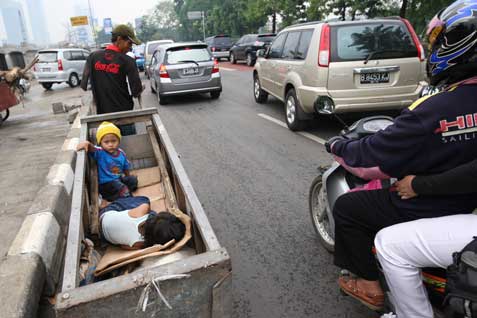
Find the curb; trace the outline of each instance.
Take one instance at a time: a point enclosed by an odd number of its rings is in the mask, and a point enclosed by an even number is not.
[[[85,99],[79,115],[77,116],[62,146],[60,151],[48,173],[45,184],[38,192],[7,254],[0,267],[0,298],[2,302],[0,306],[1,317],[36,317],[41,296],[54,296],[60,279],[66,243],[66,238],[68,227],[76,159],[76,147],[79,141],[81,115],[87,114],[90,106],[87,99]]]

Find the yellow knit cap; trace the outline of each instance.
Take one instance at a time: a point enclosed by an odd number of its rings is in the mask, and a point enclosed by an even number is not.
[[[105,121],[100,124],[100,125],[97,130],[96,135],[96,140],[98,144],[100,144],[103,137],[108,134],[112,134],[116,135],[120,140],[121,138],[121,134],[120,130],[117,126],[110,122]]]

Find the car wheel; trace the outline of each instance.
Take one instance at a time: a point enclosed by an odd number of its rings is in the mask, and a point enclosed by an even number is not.
[[[298,118],[301,111],[301,107],[299,102],[296,96],[295,89],[291,89],[286,93],[285,104],[285,117],[288,128],[293,131],[297,131],[301,130],[305,128],[305,121],[301,120]]]
[[[41,83],[41,84],[45,90],[50,90],[53,84],[54,83]]]
[[[325,248],[328,251],[332,253],[334,252],[334,234],[330,222],[328,215],[328,210],[326,198],[326,191],[323,187],[322,178],[322,174],[314,179],[310,188],[309,197],[309,208],[312,220],[315,230],[318,235],[320,242]]]
[[[219,91],[212,91],[214,92],[210,92],[211,98],[214,99],[218,99],[220,96],[221,92]]]
[[[256,102],[259,103],[264,103],[267,101],[268,97],[268,93],[264,91],[261,87],[260,82],[258,75],[255,75],[254,78],[254,97]]]
[[[157,94],[158,101],[160,105],[167,105],[169,102],[169,97],[164,96],[158,93]]]
[[[71,73],[69,77],[68,84],[71,88],[77,87],[79,84],[79,78],[77,74],[75,73]]]
[[[249,66],[254,66],[255,62],[251,53],[247,53],[246,60],[246,64]]]
[[[237,61],[236,61],[234,53],[230,53],[230,58],[229,56],[230,63],[235,64],[236,64]]]
[[[156,94],[157,92],[156,88],[154,87],[153,86],[153,82],[151,79],[150,84],[150,89],[153,94]],[[157,83],[155,82],[154,82],[156,87],[157,87]]]

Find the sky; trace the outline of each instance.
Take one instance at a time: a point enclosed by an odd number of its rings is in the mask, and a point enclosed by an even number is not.
[[[89,0],[93,14],[93,18],[97,18],[101,26],[104,18],[111,18],[114,24],[118,24],[130,22],[134,24],[134,19],[150,12],[158,0]],[[48,18],[48,28],[50,32],[50,39],[56,42],[64,39],[66,31],[65,25],[69,22],[69,17],[75,15],[75,5],[79,5],[86,9],[88,8],[88,0],[43,0],[46,10],[45,12]],[[62,7],[60,11],[59,5]]]
[[[134,25],[134,19],[150,12],[159,0],[90,0],[93,17],[98,19],[99,25],[102,25],[104,18],[112,18],[113,25],[130,22]],[[56,42],[63,41],[67,32],[67,27],[69,23],[69,17],[77,15],[74,8],[83,7],[88,13],[88,0],[37,0],[43,2],[50,39],[51,42]],[[0,40],[2,37],[2,32],[4,33],[2,20],[0,16]],[[25,12],[27,9],[24,0],[16,0],[23,4]],[[2,1],[0,0],[0,8]]]

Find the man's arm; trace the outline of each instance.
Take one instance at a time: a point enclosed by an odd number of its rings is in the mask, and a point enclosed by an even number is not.
[[[91,61],[92,55],[91,53],[88,57],[84,66],[82,78],[80,86],[85,91],[87,91],[88,83],[90,77],[91,67]]]
[[[416,176],[411,182],[413,190],[418,194],[423,195],[442,195],[465,194],[477,192],[477,160],[475,160],[456,167],[452,169],[439,174],[426,176]]]
[[[141,93],[143,90],[142,82],[141,82],[138,70],[136,64],[135,60],[129,58],[127,62],[127,75],[130,88],[132,96],[134,97],[138,97]]]
[[[384,130],[380,131],[373,135],[357,140],[338,140],[331,145],[331,152],[335,155],[335,159],[347,169],[354,174],[365,179],[380,179],[392,177],[401,177],[413,173],[413,167],[415,167],[415,155],[422,150],[422,145],[427,138],[425,130],[419,119],[412,111],[404,110],[401,115],[396,118],[394,124]]]

